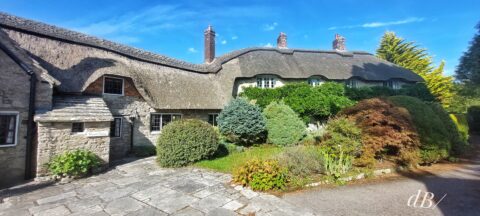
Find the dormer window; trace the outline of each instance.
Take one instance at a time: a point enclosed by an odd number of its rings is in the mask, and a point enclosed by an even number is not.
[[[309,79],[308,80],[308,84],[314,87],[319,86],[323,83],[323,82],[324,81],[319,78],[311,78]]]
[[[257,77],[257,87],[260,88],[274,88],[276,84],[276,80],[275,77],[271,76],[260,76],[262,77]]]
[[[401,89],[402,85],[401,85],[400,81],[396,80],[388,80],[390,81],[385,81],[384,84],[385,87],[388,87],[395,90]]]
[[[353,78],[350,79],[346,81],[346,86],[350,88],[358,88],[359,86],[358,87],[359,81],[357,79]]]
[[[110,77],[104,77],[104,92],[102,93],[106,94],[123,95],[124,91],[124,79],[120,78]]]

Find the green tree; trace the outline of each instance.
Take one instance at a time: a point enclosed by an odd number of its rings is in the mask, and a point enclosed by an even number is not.
[[[219,129],[222,134],[227,136],[230,141],[248,145],[259,141],[264,138],[264,133],[266,129],[266,125],[264,116],[262,114],[261,108],[255,105],[251,104],[243,98],[234,99],[222,110],[217,119]]]
[[[275,101],[270,104],[264,109],[263,113],[266,119],[266,126],[268,133],[268,142],[281,146],[294,145],[302,138],[303,138],[306,132],[306,127],[304,123],[292,109],[282,101],[278,103]]]
[[[410,70],[418,74],[424,79],[429,90],[445,107],[448,107],[454,94],[453,87],[453,77],[445,76],[443,73],[445,63],[442,61],[438,68],[434,69],[432,59],[424,48],[421,48],[413,42],[409,42],[399,37],[393,32],[386,32],[382,38],[380,45],[376,52],[378,57],[393,63]]]
[[[456,70],[456,78],[462,82],[476,84],[480,84],[480,22],[476,27],[478,31],[474,36],[473,40],[470,42],[470,46],[468,50],[464,53],[460,60],[460,64],[458,66]]]

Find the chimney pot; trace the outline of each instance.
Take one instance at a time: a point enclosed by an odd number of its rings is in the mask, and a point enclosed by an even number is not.
[[[277,39],[277,48],[282,49],[287,49],[287,36],[284,32],[280,32],[280,34]]]
[[[335,38],[332,44],[334,50],[339,51],[346,51],[345,40],[346,39],[342,36],[338,34],[335,34]]]
[[[204,32],[204,62],[207,63],[212,63],[215,58],[215,33],[212,26],[210,24]]]

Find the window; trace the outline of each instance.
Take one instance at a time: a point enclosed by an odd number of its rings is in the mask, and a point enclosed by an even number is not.
[[[402,87],[401,83],[397,80],[390,80],[385,82],[384,81],[384,86],[387,87],[391,88],[395,90],[397,90],[401,88]]]
[[[257,87],[262,88],[274,88],[276,84],[276,81],[274,77],[269,76],[267,77],[258,77],[257,80]]]
[[[150,129],[152,131],[161,131],[162,128],[169,123],[173,121],[181,119],[181,114],[161,114],[153,113],[155,114],[151,114]]]
[[[110,136],[113,137],[119,137],[121,136],[122,126],[122,118],[120,117],[114,117],[114,119],[111,123],[110,130]]]
[[[317,78],[310,78],[308,81],[309,85],[310,85],[314,87],[316,86],[320,86],[323,82],[321,79]]]
[[[0,147],[3,146],[11,146],[16,145],[17,140],[18,118],[18,113],[12,112],[0,112]]]
[[[84,123],[82,122],[78,123],[77,121],[76,123],[72,123],[72,127],[71,132],[74,133],[79,133],[84,132]]]
[[[123,95],[123,84],[124,80],[122,78],[104,77],[104,93],[107,94],[112,94]]]
[[[358,86],[358,80],[356,79],[352,79],[354,78],[347,80],[346,83],[347,87],[352,88],[357,88]]]
[[[215,114],[209,114],[208,117],[208,123],[209,123],[213,126],[217,126],[217,123],[218,113],[213,113]]]

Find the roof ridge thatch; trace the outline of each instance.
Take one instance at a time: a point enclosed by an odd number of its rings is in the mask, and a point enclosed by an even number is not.
[[[204,73],[215,73],[221,70],[223,64],[235,58],[250,52],[257,51],[274,51],[283,54],[292,54],[296,52],[326,53],[337,54],[344,57],[351,57],[354,55],[371,55],[370,53],[359,51],[340,52],[333,50],[294,49],[283,49],[264,47],[252,47],[233,51],[217,57],[211,64],[197,64],[191,63],[130,46],[125,45],[104,39],[52,25],[0,12],[0,26],[7,28],[25,32],[36,35],[55,39],[63,41],[101,49],[115,53],[138,60],[185,70],[193,72]]]

